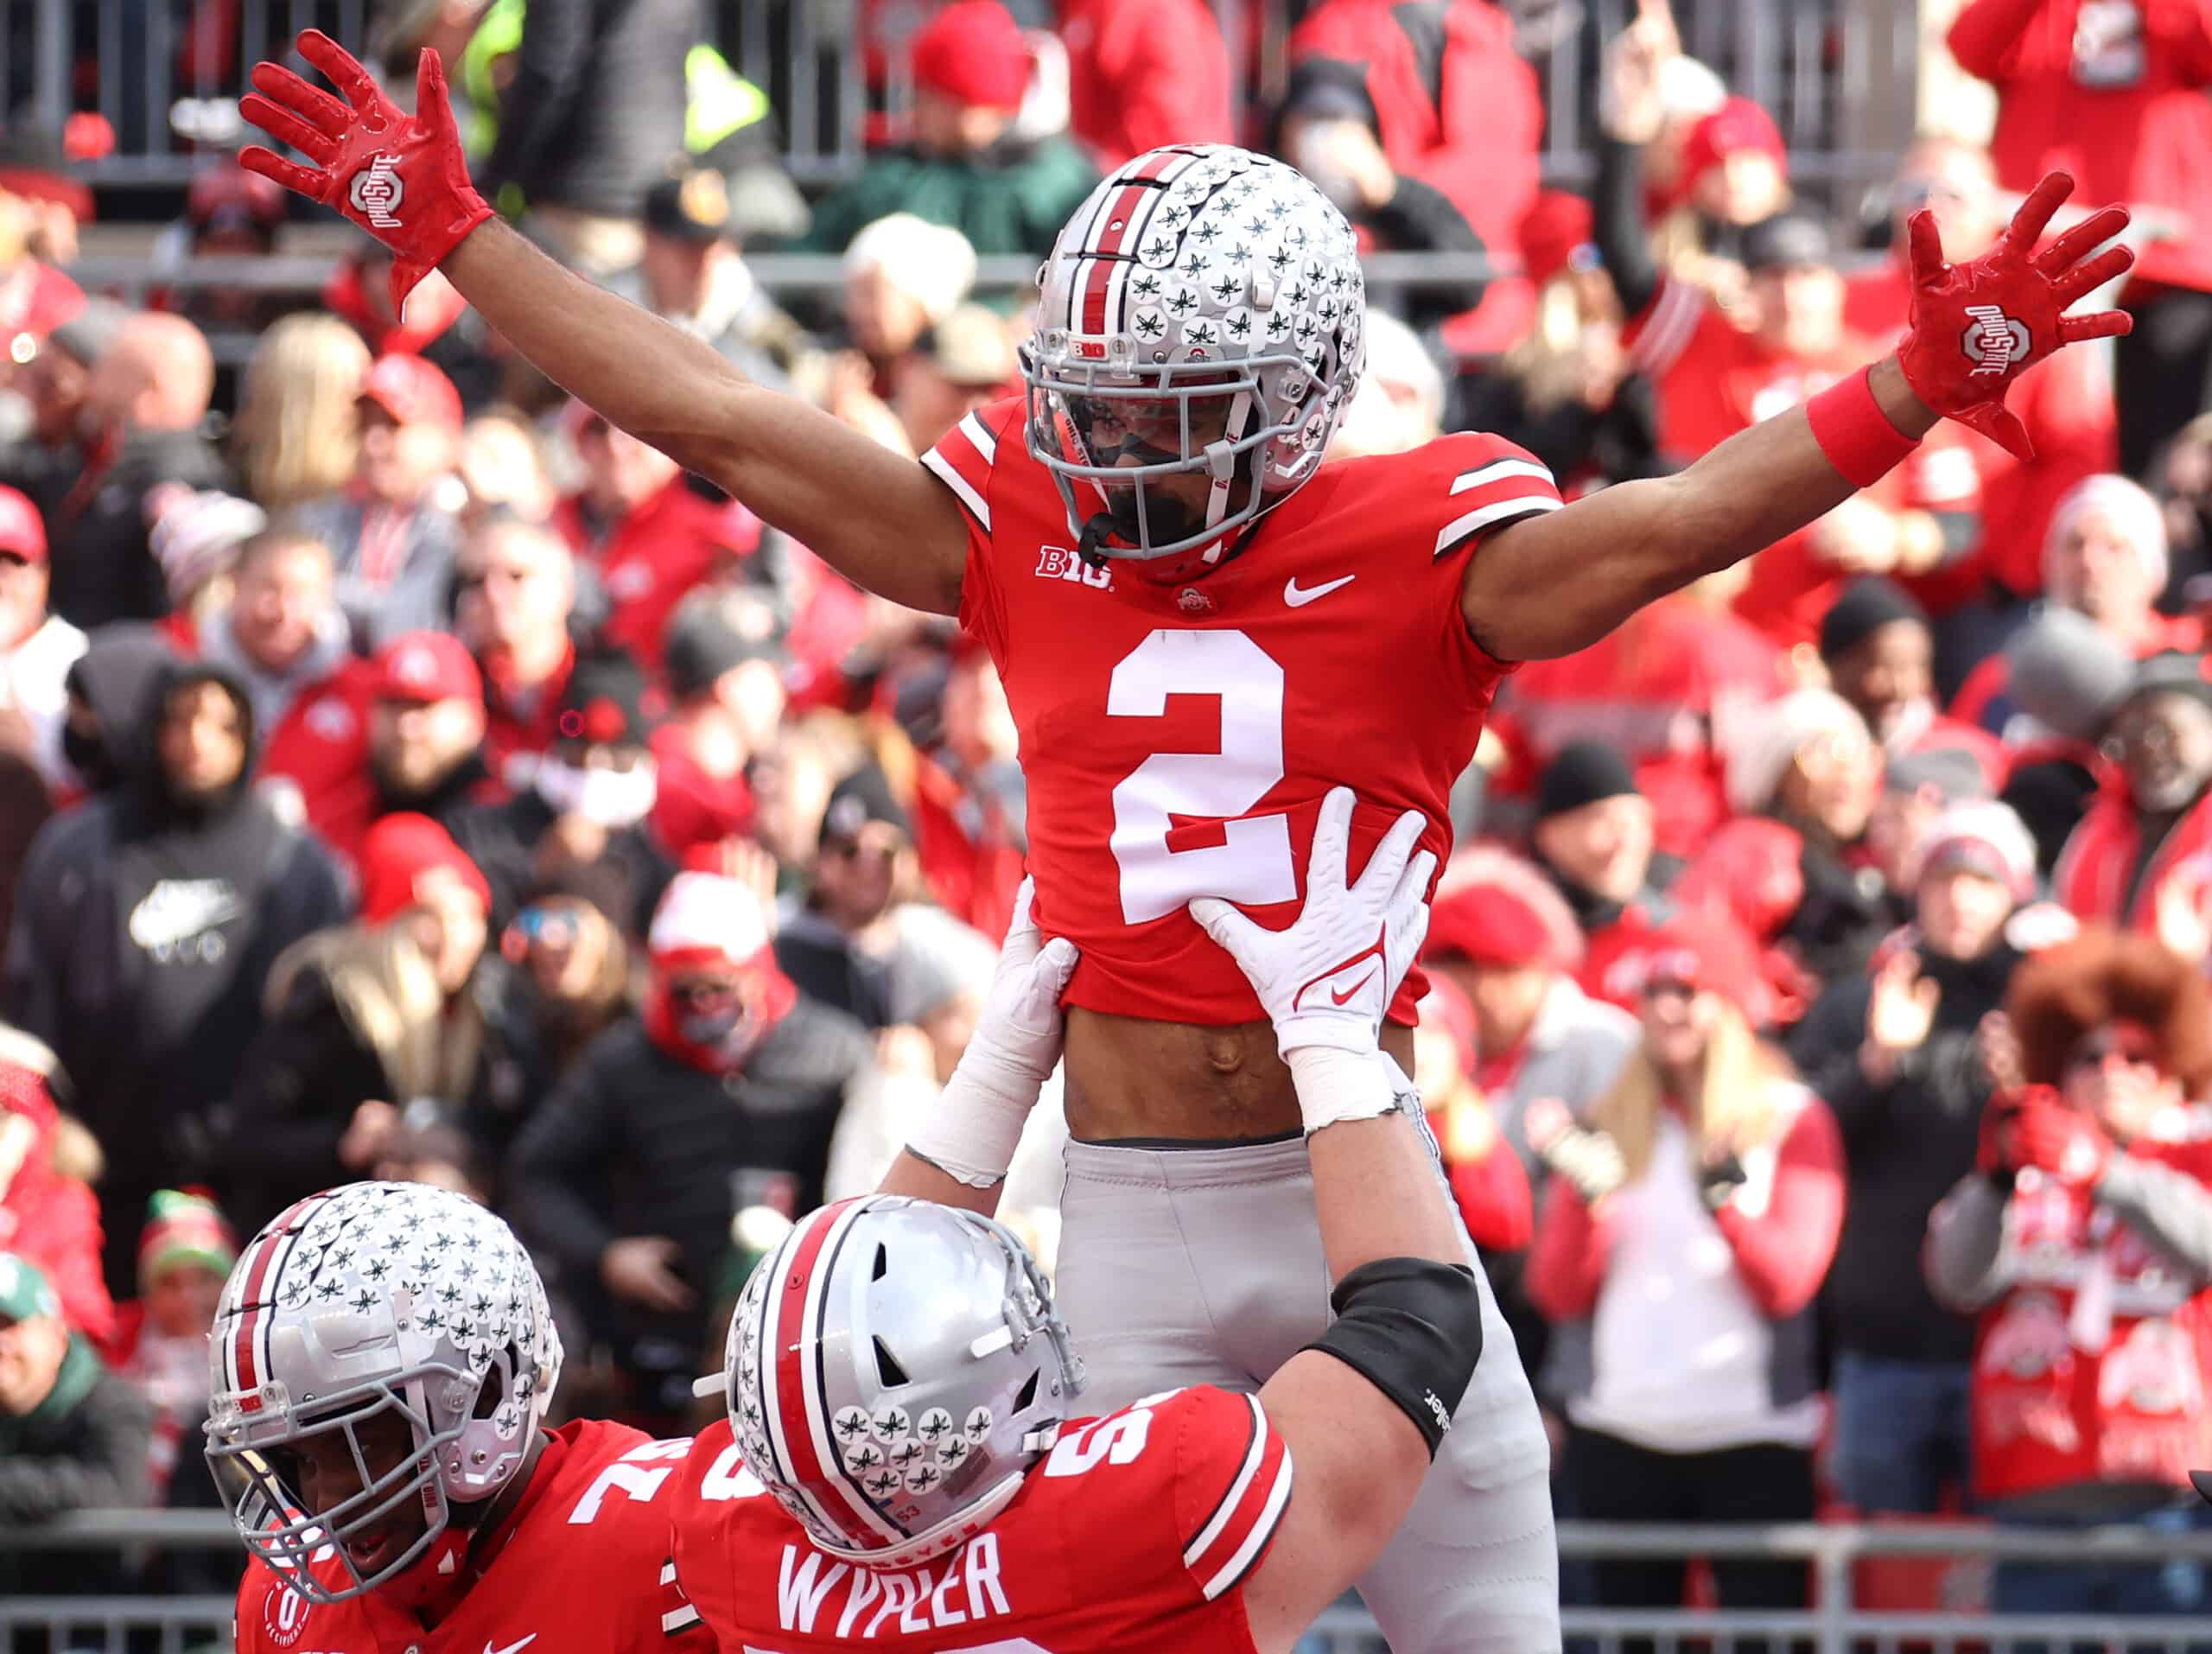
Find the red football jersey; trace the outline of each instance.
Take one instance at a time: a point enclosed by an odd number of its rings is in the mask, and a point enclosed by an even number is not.
[[[804,1654],[867,1644],[911,1654],[1096,1654],[1141,1648],[1147,1654],[1255,1654],[1239,1586],[1264,1555],[1289,1500],[1293,1468],[1287,1448],[1253,1396],[1198,1387],[1153,1396],[1101,1419],[1072,1422],[1004,1511],[956,1551],[910,1570],[870,1570],[825,1555],[741,1465],[727,1422],[698,1436],[674,1508],[676,1571],[680,1587],[726,1650],[760,1654]]]
[[[1492,693],[1511,667],[1491,658],[1469,636],[1459,602],[1466,558],[1487,533],[1562,503],[1548,471],[1519,448],[1484,434],[1447,436],[1409,454],[1332,463],[1260,522],[1249,550],[1193,585],[1161,585],[1129,566],[1089,569],[1075,556],[1061,498],[1050,474],[1025,448],[1019,399],[970,413],[924,458],[961,501],[970,529],[960,620],[991,652],[1019,732],[1038,923],[1083,949],[1066,1001],[1109,1014],[1213,1025],[1258,1021],[1262,1012],[1242,971],[1187,916],[1191,899],[1221,896],[1275,926],[1294,919],[1318,805],[1332,785],[1355,789],[1354,871],[1397,815],[1411,807],[1427,814],[1427,848],[1449,854],[1448,793],[1471,757]],[[1426,980],[1413,970],[1391,1011],[1409,1023]]]
[[[272,1571],[257,1559],[250,1563],[239,1589],[233,1639],[238,1654],[711,1654],[713,1642],[674,1583],[667,1515],[691,1440],[653,1441],[631,1427],[582,1420],[553,1432],[519,1503],[492,1543],[488,1562],[471,1558],[482,1571],[439,1625],[427,1630],[413,1613],[369,1594],[334,1604],[312,1605],[282,1586]]]

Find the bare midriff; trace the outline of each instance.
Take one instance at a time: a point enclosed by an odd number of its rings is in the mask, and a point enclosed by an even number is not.
[[[1274,1028],[1265,1021],[1224,1027],[1208,1027],[1126,1018],[1071,1007],[1067,1015],[1065,1057],[1065,1107],[1071,1136],[1092,1142],[1142,1140],[1224,1142],[1274,1137],[1299,1132],[1302,1120],[1289,1071],[1279,1057]],[[1413,1029],[1392,1023],[1384,1028],[1382,1044],[1410,1072]]]

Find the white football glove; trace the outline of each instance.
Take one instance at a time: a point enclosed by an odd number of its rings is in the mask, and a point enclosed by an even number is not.
[[[1006,1174],[1040,1088],[1061,1058],[1065,1024],[1058,1002],[1080,955],[1074,943],[1062,937],[1045,941],[1031,917],[1034,881],[1026,877],[1020,888],[988,995],[972,1037],[936,1105],[907,1145],[910,1152],[970,1187],[985,1188],[999,1183]]]
[[[1285,1058],[1300,1047],[1322,1046],[1356,1053],[1376,1051],[1379,1027],[1428,930],[1427,886],[1437,863],[1433,853],[1413,849],[1427,823],[1419,811],[1404,813],[1379,843],[1357,884],[1346,884],[1354,793],[1343,786],[1329,792],[1320,808],[1308,862],[1306,900],[1298,917],[1287,929],[1268,932],[1223,900],[1204,897],[1189,903],[1190,913],[1211,939],[1229,951],[1252,984],[1277,1034],[1279,1050]]]

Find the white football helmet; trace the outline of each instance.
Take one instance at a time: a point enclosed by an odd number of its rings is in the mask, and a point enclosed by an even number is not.
[[[1103,181],[1063,230],[1039,277],[1040,296],[1034,336],[1021,350],[1027,448],[1053,474],[1084,555],[1160,563],[1152,573],[1169,581],[1200,574],[1221,557],[1233,531],[1279,503],[1313,475],[1360,379],[1363,359],[1363,283],[1351,224],[1308,179],[1281,162],[1230,145],[1166,146],[1137,156]],[[1202,510],[1157,486],[1183,473],[1211,479]]]
[[[976,1214],[902,1197],[873,1195],[827,1206],[804,1218],[750,1275],[730,1325],[723,1377],[728,1414],[747,1466],[823,1551],[872,1568],[907,1568],[954,1549],[983,1528],[1015,1494],[1029,1466],[1053,1443],[1084,1380],[1047,1282],[1027,1249],[1001,1225]]]
[[[298,1594],[316,1602],[342,1600],[389,1582],[424,1556],[449,1524],[466,1528],[519,1470],[556,1390],[563,1353],[542,1282],[526,1250],[502,1219],[458,1193],[415,1184],[361,1182],[308,1197],[270,1222],[245,1248],[228,1279],[210,1337],[211,1394],[207,1454],[245,1543]],[[303,1440],[327,1433],[340,1434],[360,1477],[360,1489],[327,1510],[312,1513],[302,1498],[295,1455]],[[348,1549],[350,1542],[402,1515],[416,1500],[428,1524],[421,1538],[364,1573]],[[359,1432],[366,1422],[395,1414],[410,1432],[415,1452],[388,1468],[372,1472]],[[334,1585],[307,1567],[326,1549],[345,1576]]]

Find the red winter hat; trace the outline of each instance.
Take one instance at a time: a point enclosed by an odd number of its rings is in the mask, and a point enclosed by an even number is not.
[[[1631,1003],[1655,983],[1670,983],[1717,994],[1743,1011],[1756,1025],[1763,1021],[1767,991],[1755,950],[1740,929],[1719,919],[1684,913],[1642,932],[1621,949],[1606,966],[1601,987],[1604,998]]]
[[[912,38],[911,51],[914,82],[966,106],[991,108],[1012,112],[1020,109],[1032,69],[1031,52],[1013,17],[997,0],[957,0],[938,11]]]
[[[1686,188],[1694,184],[1705,172],[1736,152],[1751,150],[1767,153],[1787,175],[1788,161],[1786,148],[1776,122],[1761,105],[1746,97],[1729,97],[1719,108],[1694,124],[1684,142],[1680,175]]]
[[[13,487],[0,486],[0,555],[15,555],[31,563],[43,563],[48,560],[48,548],[43,521],[39,510],[27,496]]]
[[[1578,255],[1594,260],[1593,213],[1589,200],[1567,191],[1548,190],[1540,193],[1520,220],[1518,229],[1526,278],[1539,287],[1578,261]]]
[[[464,423],[462,404],[456,390],[442,371],[418,356],[390,353],[377,359],[360,387],[359,397],[376,404],[401,424],[424,423],[438,424],[454,433],[460,431]]]
[[[385,645],[375,658],[377,698],[422,705],[456,697],[481,703],[483,694],[480,671],[465,645],[450,633],[423,630],[404,633]]]
[[[442,869],[456,875],[478,898],[488,914],[492,903],[491,891],[482,872],[440,824],[425,816],[408,811],[383,817],[370,828],[362,843],[359,860],[361,890],[360,917],[372,926],[381,926],[418,900],[418,883],[424,875]]]
[[[1512,968],[1538,965],[1558,970],[1572,970],[1581,963],[1584,939],[1570,910],[1541,871],[1523,858],[1488,844],[1464,849],[1453,857],[1436,888],[1423,957],[1432,961],[1456,956],[1478,966]]]

